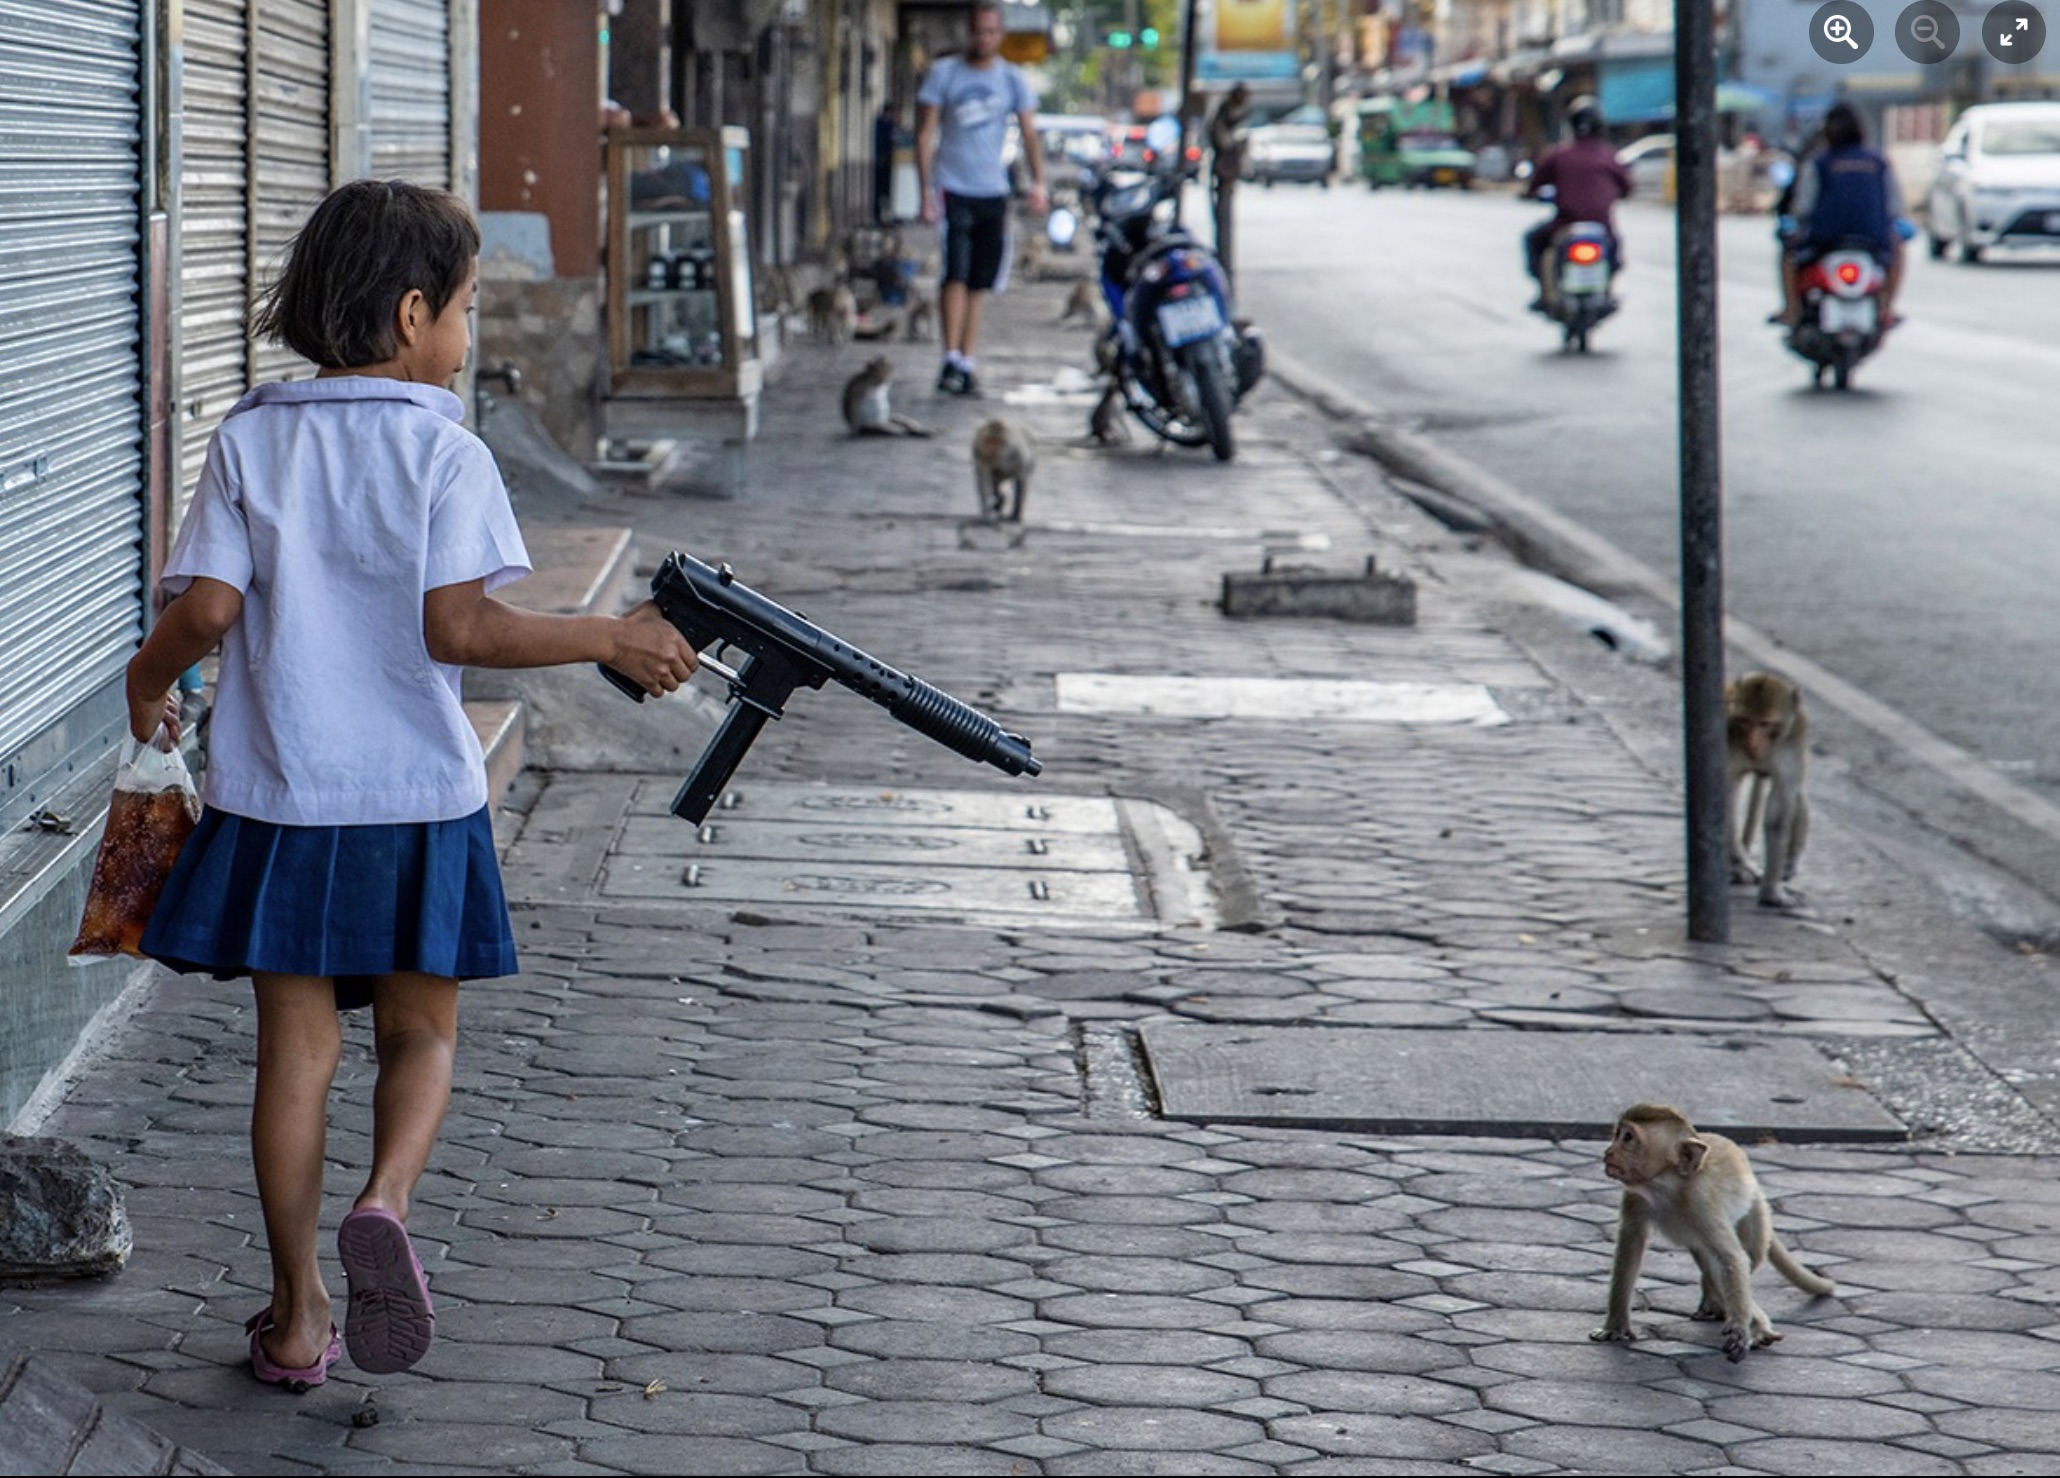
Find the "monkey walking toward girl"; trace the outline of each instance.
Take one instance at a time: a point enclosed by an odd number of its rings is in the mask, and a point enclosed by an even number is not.
[[[1770,1210],[1743,1149],[1724,1135],[1700,1131],[1678,1110],[1664,1105],[1638,1104],[1623,1112],[1604,1157],[1605,1174],[1624,1186],[1604,1326],[1590,1335],[1597,1342],[1635,1340],[1629,1308],[1651,1227],[1691,1254],[1701,1274],[1701,1297],[1693,1318],[1722,1322],[1721,1343],[1728,1360],[1741,1362],[1749,1349],[1766,1346],[1781,1338],[1751,1293],[1751,1274],[1766,1261],[1798,1288],[1818,1298],[1835,1292],[1833,1282],[1799,1265],[1773,1233]]]

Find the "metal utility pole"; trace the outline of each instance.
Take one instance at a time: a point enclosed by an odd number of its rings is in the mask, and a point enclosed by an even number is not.
[[[1177,170],[1185,170],[1190,132],[1191,101],[1198,45],[1197,30],[1197,14],[1198,0],[1185,0],[1181,31],[1180,75],[1177,108],[1177,116],[1179,128],[1175,157]],[[1180,221],[1185,192],[1182,188],[1174,194],[1174,217],[1176,224]]]
[[[1676,157],[1682,633],[1685,739],[1688,936],[1697,941],[1727,943],[1729,928],[1724,680],[1725,659],[1722,560],[1721,424],[1717,326],[1717,175],[1716,60],[1713,0],[1675,0]]]

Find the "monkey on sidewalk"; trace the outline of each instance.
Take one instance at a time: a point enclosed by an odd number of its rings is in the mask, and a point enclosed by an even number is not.
[[[1036,464],[1036,445],[1030,431],[1018,424],[999,417],[987,420],[973,434],[971,452],[982,519],[1021,522],[1028,482]],[[1005,485],[1013,496],[1004,498]]]
[[[1629,1341],[1637,1338],[1630,1323],[1630,1304],[1651,1226],[1691,1254],[1701,1274],[1701,1298],[1693,1318],[1722,1321],[1721,1338],[1725,1355],[1735,1364],[1750,1350],[1780,1339],[1750,1290],[1750,1276],[1764,1260],[1802,1291],[1821,1298],[1834,1292],[1834,1284],[1797,1263],[1773,1232],[1770,1210],[1742,1148],[1721,1134],[1701,1132],[1676,1108],[1638,1103],[1621,1115],[1604,1158],[1605,1173],[1623,1186],[1605,1324],[1590,1335],[1596,1341]]]
[[[905,435],[915,437],[928,437],[934,434],[929,428],[892,410],[889,389],[892,379],[892,363],[886,356],[877,356],[847,381],[842,394],[842,416],[852,435]]]
[[[1758,903],[1767,907],[1794,908],[1799,900],[1786,885],[1793,878],[1808,834],[1809,812],[1803,788],[1807,757],[1808,724],[1799,688],[1790,680],[1768,672],[1749,672],[1725,685],[1727,826],[1731,882],[1758,885]],[[1756,871],[1746,853],[1754,832],[1763,818],[1761,867]],[[1748,792],[1743,817],[1739,812],[1740,789]]]

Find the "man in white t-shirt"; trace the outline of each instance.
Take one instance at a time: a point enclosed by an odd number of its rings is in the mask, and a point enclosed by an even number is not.
[[[924,222],[944,221],[943,268],[940,303],[945,355],[937,386],[942,392],[978,395],[974,350],[984,295],[996,287],[1006,254],[1009,184],[1002,156],[1010,117],[1016,118],[1031,179],[1029,209],[1041,215],[1047,204],[1044,164],[1035,125],[1036,96],[1024,75],[999,55],[1005,29],[999,0],[977,0],[969,16],[968,44],[963,55],[942,57],[928,71],[918,93],[917,159]]]

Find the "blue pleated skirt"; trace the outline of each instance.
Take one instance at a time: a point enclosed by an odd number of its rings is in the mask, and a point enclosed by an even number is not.
[[[467,980],[508,975],[519,969],[487,807],[466,818],[439,822],[349,826],[278,825],[206,808],[178,858],[140,943],[143,952],[175,970],[227,979],[260,972],[334,978],[339,1011],[370,1004],[372,977],[402,970]]]

